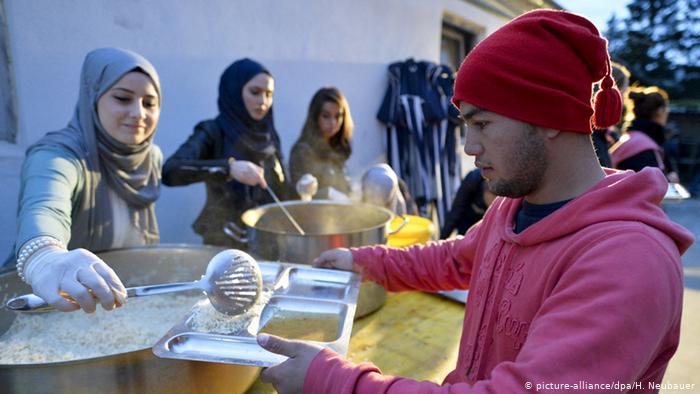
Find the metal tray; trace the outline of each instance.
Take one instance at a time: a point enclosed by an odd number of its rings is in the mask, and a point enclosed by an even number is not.
[[[314,268],[304,265],[275,262],[259,262],[266,296],[270,296],[258,317],[244,316],[238,317],[241,321],[233,331],[224,333],[197,327],[193,322],[209,301],[204,300],[193,307],[189,314],[167,332],[153,347],[153,353],[159,357],[267,367],[285,361],[287,357],[266,351],[256,343],[256,335],[260,330],[291,339],[303,339],[331,349],[342,355],[346,355],[361,281],[359,276],[350,272]]]

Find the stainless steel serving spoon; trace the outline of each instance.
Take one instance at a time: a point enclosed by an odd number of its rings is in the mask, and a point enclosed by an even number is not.
[[[261,294],[262,276],[257,263],[250,255],[239,250],[227,249],[214,256],[209,262],[204,275],[198,281],[131,287],[126,289],[128,297],[137,297],[170,293],[196,289],[201,289],[206,293],[212,305],[218,312],[228,315],[236,315],[244,313],[254,305]],[[8,309],[20,312],[43,312],[55,309],[41,298],[33,294],[27,294],[8,300],[4,306]]]

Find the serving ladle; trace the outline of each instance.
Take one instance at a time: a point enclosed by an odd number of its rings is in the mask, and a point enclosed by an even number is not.
[[[170,293],[196,289],[201,289],[206,293],[212,305],[218,312],[228,315],[239,315],[250,309],[256,302],[260,296],[262,284],[262,276],[257,263],[250,255],[239,250],[227,249],[218,253],[209,261],[204,275],[198,281],[131,287],[126,289],[128,297],[137,297]],[[40,297],[33,294],[27,294],[8,300],[5,307],[10,310],[22,312],[43,312],[55,309]]]
[[[306,234],[299,224],[289,212],[269,186],[266,189],[271,197],[272,197],[276,204],[282,211],[298,232],[302,236]]]

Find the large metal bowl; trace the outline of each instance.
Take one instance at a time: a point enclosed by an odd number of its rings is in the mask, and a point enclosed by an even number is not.
[[[227,234],[238,241],[247,244],[248,251],[255,256],[270,260],[276,260],[302,264],[309,264],[324,251],[339,247],[352,247],[379,244],[385,244],[390,233],[389,226],[394,216],[392,212],[384,208],[367,204],[338,203],[334,201],[314,200],[309,202],[305,201],[288,201],[281,203],[304,230],[305,235],[299,234],[278,204],[268,204],[243,212],[242,220],[247,227],[245,238],[238,234],[234,225],[228,228]],[[386,292],[383,287],[373,282],[362,282],[355,317],[359,318],[380,308],[386,300]]]
[[[102,357],[66,362],[35,364],[18,364],[0,365],[0,385],[2,393],[128,393],[244,393],[256,379],[261,369],[254,367],[156,358],[149,347],[140,350]],[[133,286],[157,283],[188,281],[198,279],[204,271],[208,262],[221,248],[205,246],[185,245],[161,245],[157,246],[117,250],[99,254],[117,273],[127,286]],[[15,272],[0,274],[0,300],[3,304],[8,299],[31,291],[27,285],[20,281]],[[5,333],[16,316],[14,312],[8,311],[3,308],[0,312],[0,334]]]

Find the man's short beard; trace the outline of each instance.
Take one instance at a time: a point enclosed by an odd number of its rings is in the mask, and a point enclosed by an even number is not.
[[[514,164],[515,172],[511,179],[502,179],[491,181],[487,181],[488,189],[493,193],[497,195],[512,198],[517,198],[526,196],[536,191],[541,185],[548,165],[546,155],[546,150],[544,140],[536,131],[533,126],[528,125],[531,129],[525,138],[522,138],[521,145],[511,159]]]

